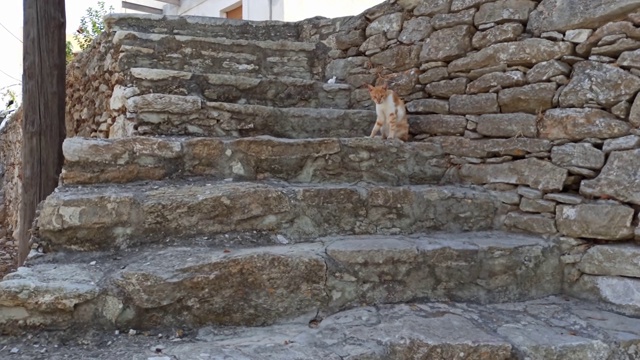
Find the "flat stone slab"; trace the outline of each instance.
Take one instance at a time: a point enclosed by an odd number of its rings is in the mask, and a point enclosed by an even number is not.
[[[633,244],[614,244],[610,245],[597,245],[588,249],[577,266],[580,271],[587,274],[610,276],[625,276],[629,277],[640,278],[640,247]]]
[[[275,360],[405,359],[422,357],[439,360],[460,359],[571,359],[590,360],[613,359],[636,359],[640,354],[637,345],[640,341],[640,320],[611,313],[589,303],[568,298],[548,297],[539,300],[493,305],[482,305],[447,303],[414,303],[355,308],[329,315],[321,314],[313,321],[315,313],[275,325],[251,328],[235,327],[206,327],[186,332],[182,338],[173,337],[172,331],[156,330],[147,336],[94,332],[73,333],[73,338],[84,344],[80,347],[73,342],[60,344],[58,340],[71,335],[58,332],[32,333],[33,338],[28,339],[5,336],[0,339],[0,354],[8,357],[11,349],[16,348],[18,353],[9,356],[18,359],[31,359],[40,357],[45,347],[47,359],[109,359],[116,355],[120,358],[136,360],[195,359],[216,359],[220,358],[258,360],[266,359]],[[106,353],[105,343],[109,343]]]
[[[112,42],[122,50],[117,59],[118,66],[122,69],[145,67],[168,70],[187,71],[233,75],[241,74],[255,77],[259,75],[286,76],[310,80],[313,66],[322,64],[320,58],[315,55],[316,43],[290,40],[229,39],[225,37],[194,36],[174,34],[145,33],[125,30],[119,30],[112,33]],[[179,59],[174,58],[176,54],[181,55]],[[162,57],[166,61],[158,61]]]
[[[106,140],[74,137],[66,139],[63,145],[65,164],[62,175],[63,184],[124,183],[143,180],[161,180],[167,178],[188,178],[202,175],[215,180],[232,179],[238,181],[248,181],[274,179],[297,183],[353,183],[359,181],[383,185],[408,185],[439,184],[451,165],[447,160],[448,155],[482,158],[491,158],[497,154],[518,156],[551,150],[551,142],[547,140],[522,138],[508,139],[483,139],[473,140],[452,136],[444,136],[420,142],[385,141],[379,138],[345,138],[287,139],[262,136],[236,139],[167,137],[156,138],[140,136],[136,137]],[[555,178],[539,182],[555,182],[544,186],[561,187],[564,169],[533,160],[521,160],[529,165],[522,167],[508,165],[514,176],[524,179],[549,176],[539,174],[538,167],[547,167]],[[529,174],[531,168],[537,171],[533,176]],[[492,177],[479,181],[492,182]]]
[[[0,281],[0,327],[16,325],[68,326],[82,320],[108,327],[150,328],[160,326],[186,325],[190,326],[225,325],[263,326],[314,311],[334,312],[358,306],[413,301],[419,299],[468,301],[487,303],[526,300],[560,293],[562,274],[559,247],[553,242],[536,237],[500,232],[470,232],[466,233],[439,233],[405,236],[360,235],[322,238],[310,243],[255,247],[233,245],[232,241],[224,247],[207,247],[202,245],[165,247],[151,246],[143,250],[133,249],[106,254],[84,253],[46,255]]]
[[[134,89],[145,97],[154,94],[168,94],[173,93],[175,88],[190,88],[190,97],[196,96],[199,105],[202,100],[279,107],[331,108],[336,109],[343,109],[351,107],[350,100],[352,88],[349,84],[328,84],[324,82],[283,76],[269,76],[260,78],[248,76],[221,74],[211,74],[201,73],[196,70],[192,72],[146,68],[141,67],[129,69],[128,83],[129,89]],[[149,108],[136,109],[134,104],[127,104],[127,111],[140,110],[149,112]],[[176,108],[184,107],[178,102],[164,112],[175,112]]]
[[[569,284],[566,288],[567,292],[573,296],[600,303],[604,307],[613,311],[630,316],[636,317],[640,317],[640,279],[634,278],[614,276],[597,276],[584,274],[574,283]]]
[[[250,138],[231,139],[211,138],[162,138],[136,137],[111,140],[88,139],[75,137],[64,140],[63,151],[66,161],[62,177],[65,184],[122,183],[140,180],[159,180],[170,177],[189,177],[205,175],[214,179],[255,180],[272,178],[298,183],[352,183],[358,181],[389,185],[438,184],[448,167],[443,160],[444,153],[440,145],[422,142],[385,141],[381,139],[362,138],[322,139],[286,139],[262,136]]]
[[[272,245],[271,234],[280,233],[292,241],[308,241],[321,236],[344,234],[395,234],[437,230],[458,231],[490,230],[494,228],[494,218],[501,204],[489,191],[471,187],[413,185],[400,187],[390,186],[313,184],[299,185],[276,182],[241,182],[197,180],[191,179],[115,185],[70,186],[60,188],[45,200],[38,221],[40,239],[53,250],[70,249],[82,251],[121,248],[148,243],[172,241],[178,242],[204,237],[206,242],[219,244],[224,235],[235,232],[255,234],[249,242],[254,245],[258,238]]]
[[[202,137],[246,137],[268,135],[280,138],[296,139],[366,137],[370,134],[377,118],[374,110],[352,110],[336,108],[298,107],[274,107],[251,104],[238,104],[222,102],[205,102],[200,109],[188,114],[177,114],[150,112],[137,112],[133,120],[137,125],[139,135],[181,136],[186,135]],[[458,134],[464,131],[466,120],[463,127],[458,119],[451,123],[451,117],[443,119],[433,115],[409,115],[410,131],[411,135],[432,134]],[[447,110],[442,113],[448,112],[448,103],[444,100],[425,99],[417,101],[434,101],[439,104],[443,103]],[[333,102],[341,97],[339,92],[333,95],[334,100],[321,97],[318,101]],[[412,108],[415,102],[408,102],[407,111],[432,113]],[[444,126],[434,127],[432,122],[439,123],[445,122]]]
[[[219,102],[206,102],[200,111],[188,115],[147,112],[136,113],[134,120],[138,126],[138,130],[141,135],[187,135],[221,137],[241,137],[267,135],[283,138],[292,138],[303,139],[307,138],[346,137],[363,137],[369,135],[376,119],[375,111],[365,110],[325,109],[299,107],[291,108],[277,108],[260,105],[248,105]]]
[[[190,15],[187,19],[183,16],[169,15],[136,14],[128,13],[124,14],[108,13],[104,20],[109,30],[114,31],[139,31],[147,33],[170,34],[219,38],[254,40],[287,40],[294,41],[298,39],[298,24],[293,22],[281,22],[263,21],[257,22],[239,21],[223,18],[199,16]],[[159,27],[158,22],[162,22],[165,26]]]

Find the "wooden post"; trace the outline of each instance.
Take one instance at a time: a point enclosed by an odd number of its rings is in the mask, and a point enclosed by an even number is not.
[[[37,205],[56,188],[63,163],[62,144],[65,137],[65,53],[66,35],[65,0],[24,0],[23,55],[23,108],[22,181],[23,186],[18,226],[18,265],[22,265],[29,252],[30,229],[34,218]]]

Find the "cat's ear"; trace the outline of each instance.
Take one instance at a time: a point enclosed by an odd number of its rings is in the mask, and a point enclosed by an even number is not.
[[[383,90],[386,90],[384,91],[388,90],[388,84],[386,83],[382,85]]]
[[[374,88],[375,87],[370,84],[367,84],[369,92],[370,90],[371,92]]]

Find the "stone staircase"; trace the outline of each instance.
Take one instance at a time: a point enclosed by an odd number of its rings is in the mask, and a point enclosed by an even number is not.
[[[217,19],[114,15],[106,19],[108,30],[78,62],[88,66],[88,81],[75,86],[72,96],[94,96],[94,90],[107,88],[108,100],[80,101],[85,115],[71,116],[75,134],[63,143],[65,162],[60,187],[41,204],[33,239],[33,255],[28,264],[0,281],[0,327],[7,333],[33,328],[79,330],[202,329],[185,344],[169,344],[163,353],[182,359],[634,359],[640,357],[640,321],[602,309],[638,316],[615,299],[596,304],[562,296],[563,292],[593,300],[593,291],[574,287],[575,267],[590,244],[557,231],[555,209],[581,203],[578,195],[565,193],[581,181],[545,159],[554,146],[565,144],[542,138],[511,137],[475,139],[461,136],[476,128],[464,116],[412,114],[411,133],[418,141],[404,143],[366,138],[376,117],[356,80],[327,84],[335,42],[346,42],[363,20],[398,4],[376,7],[358,18],[312,19],[300,23],[240,22]],[[362,79],[376,80],[371,73],[355,67],[341,70]],[[145,359],[146,353],[133,351],[119,355]]]

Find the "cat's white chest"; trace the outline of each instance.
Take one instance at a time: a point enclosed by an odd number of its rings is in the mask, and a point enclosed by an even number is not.
[[[376,104],[376,111],[378,116],[382,116],[384,118],[385,124],[388,120],[388,116],[396,112],[396,107],[394,103],[393,98],[392,96],[387,96],[384,101],[380,104]]]

